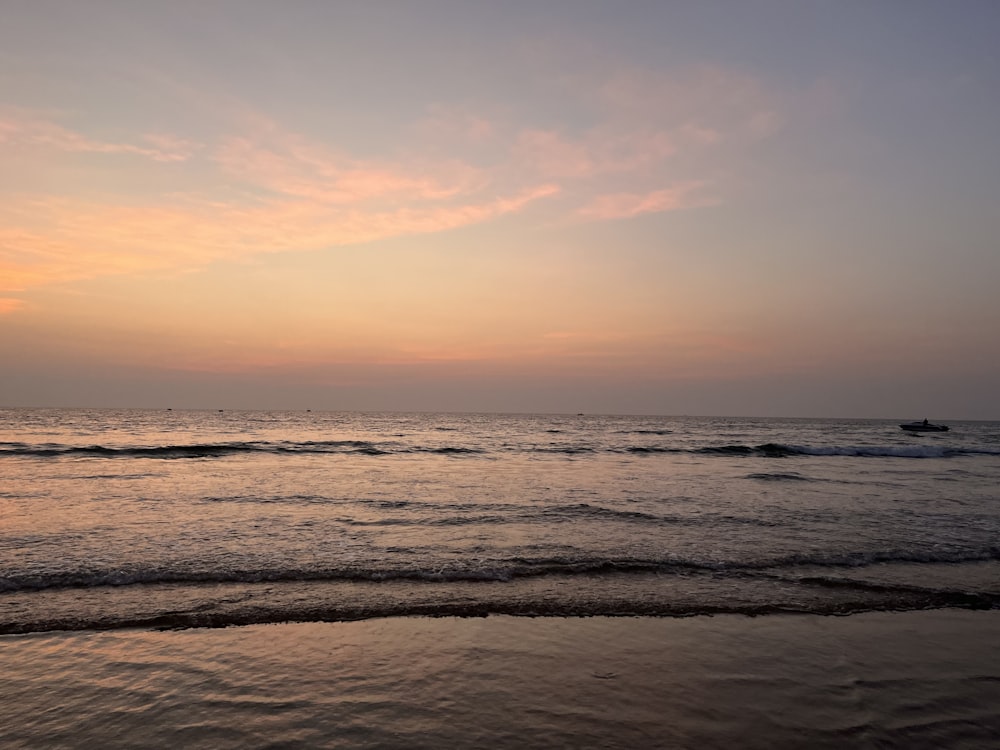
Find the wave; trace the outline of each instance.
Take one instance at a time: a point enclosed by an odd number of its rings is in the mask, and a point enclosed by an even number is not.
[[[706,526],[713,526],[721,524],[736,524],[769,527],[781,526],[780,523],[759,518],[710,513],[703,513],[693,516],[682,516],[662,514],[656,514],[630,510],[619,510],[583,503],[554,506],[541,509],[538,513],[550,521],[565,518],[577,519],[581,517],[586,517],[603,520],[614,520],[648,522],[673,525]]]
[[[779,614],[848,615],[856,613],[954,608],[976,610],[1000,609],[1000,593],[803,576],[797,581],[776,581],[765,576],[729,581],[714,575],[693,578],[665,579],[653,574],[625,587],[614,581],[590,585],[533,586],[530,581],[503,587],[488,579],[465,579],[461,585],[443,586],[410,581],[384,588],[381,580],[345,585],[315,581],[263,582],[196,581],[192,586],[161,587],[155,594],[107,587],[79,598],[37,596],[39,605],[4,609],[0,615],[0,635],[61,630],[108,630],[128,628],[204,628],[287,622],[332,622],[403,616],[448,617],[480,617],[494,615],[562,617],[616,616],[680,617],[723,614],[757,616]]]
[[[1000,455],[1000,451],[939,446],[903,446],[893,445],[871,446],[809,446],[770,443],[756,446],[734,445],[710,446],[694,449],[690,452],[707,455],[782,457],[806,456],[831,457],[945,458],[967,455]]]
[[[687,453],[704,456],[784,458],[804,456],[824,457],[893,458],[948,458],[967,455],[1000,455],[1000,451],[981,449],[934,446],[900,446],[894,445],[872,446],[810,446],[776,443],[768,443],[757,445],[731,444],[712,445],[695,448],[685,448],[659,445],[647,446],[631,446],[609,449],[619,452],[639,454]]]
[[[624,449],[626,452],[636,454],[678,453],[685,452],[683,449],[659,446],[630,446]]]
[[[947,458],[978,455],[1000,456],[1000,450],[985,448],[963,448],[951,446],[924,445],[814,446],[774,443],[755,445],[733,444],[710,445],[695,448],[672,445],[632,445],[610,444],[602,447],[589,444],[505,445],[492,451],[483,448],[458,445],[408,445],[397,442],[376,443],[362,440],[332,440],[328,441],[241,441],[148,446],[144,445],[107,446],[103,445],[30,444],[21,442],[0,442],[0,456],[43,458],[85,457],[94,458],[204,459],[256,453],[277,455],[288,454],[347,454],[372,456],[409,455],[420,453],[459,457],[466,456],[489,456],[498,452],[514,452],[573,455],[607,453],[622,453],[634,455],[691,454],[704,456],[786,458],[804,456],[821,457],[896,458]]]
[[[656,521],[665,520],[666,517],[637,511],[628,511],[616,510],[583,503],[546,507],[540,511],[543,516],[588,516],[592,517],[634,520],[651,520]]]
[[[548,454],[574,455],[583,454],[592,454],[598,452],[594,447],[587,445],[566,445],[560,446],[534,446],[528,450],[533,453]]]
[[[766,481],[814,482],[818,480],[795,473],[765,473],[754,473],[750,474],[745,478]]]
[[[450,568],[443,566],[432,569],[410,568],[347,567],[338,569],[325,569],[189,570],[155,569],[126,571],[122,570],[71,572],[42,575],[13,575],[0,579],[0,593],[62,589],[94,588],[168,584],[205,584],[214,585],[240,583],[340,581],[378,583],[392,581],[418,581],[442,583],[475,582],[502,582],[522,577],[619,571],[654,570],[658,567],[653,562],[604,560],[600,561],[551,562],[547,563],[511,562],[480,568]]]
[[[879,612],[902,612],[940,609],[991,610],[1000,607],[1000,597],[942,591],[890,601],[813,603],[809,605],[782,602],[768,603],[739,602],[718,604],[714,603],[627,601],[606,598],[583,602],[564,602],[541,598],[531,600],[442,602],[392,602],[375,605],[351,603],[270,607],[257,605],[230,611],[189,610],[146,614],[107,614],[89,617],[69,617],[23,621],[0,621],[0,636],[62,631],[171,630],[240,627],[272,624],[325,622],[332,623],[401,617],[466,618],[495,616],[568,618],[573,617],[631,617],[676,618],[729,615],[752,617],[787,615],[841,616]]]
[[[733,524],[771,528],[783,526],[782,522],[761,518],[704,512],[688,516],[652,513],[634,510],[624,510],[583,503],[548,506],[529,506],[513,503],[438,503],[422,501],[366,499],[297,494],[288,496],[264,495],[205,496],[200,502],[207,503],[319,505],[344,509],[353,506],[371,507],[380,510],[405,510],[407,515],[368,519],[348,516],[330,517],[328,521],[352,527],[436,527],[478,525],[497,528],[508,524],[578,522],[587,520],[632,522],[645,524],[708,527]]]
[[[892,563],[923,564],[956,564],[995,561],[1000,561],[1000,545],[982,549],[917,549],[913,550],[899,549],[822,553],[795,553],[769,561],[748,566],[755,569],[790,569],[804,567],[831,568],[861,568]]]
[[[701,572],[719,576],[773,575],[784,576],[799,569],[851,569],[887,563],[950,564],[1000,561],[1000,546],[978,550],[896,550],[863,552],[798,554],[759,560],[712,560],[688,558],[588,557],[516,557],[494,560],[480,560],[471,565],[439,562],[423,567],[393,567],[376,564],[354,564],[333,568],[294,568],[224,569],[152,568],[66,571],[44,574],[11,574],[0,578],[0,593],[62,589],[113,587],[159,584],[207,584],[322,581],[380,582],[395,581],[417,581],[441,583],[478,582],[507,582],[524,578],[648,574],[688,574]]]
[[[106,446],[100,445],[78,446],[55,444],[32,445],[23,443],[0,443],[0,454],[49,458],[59,457],[140,458],[180,459],[185,458],[214,458],[247,453],[288,453],[341,452],[384,453],[369,442],[349,440],[345,441],[303,442],[299,443],[285,442],[274,443],[264,442],[236,442],[201,444],[185,444],[150,446]]]

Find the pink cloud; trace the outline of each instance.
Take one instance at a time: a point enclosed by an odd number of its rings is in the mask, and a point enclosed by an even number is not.
[[[555,131],[530,130],[521,134],[515,147],[515,153],[524,161],[543,174],[554,177],[582,177],[591,175],[599,169],[592,149],[583,143],[570,141]]]
[[[712,149],[724,144],[745,143],[769,137],[785,126],[777,98],[754,77],[732,70],[709,68],[675,71],[654,71],[637,68],[622,68],[597,81],[590,78],[568,81],[569,93],[590,106],[593,118],[588,126],[571,132],[563,128],[523,129],[513,138],[512,156],[522,168],[548,178],[585,181],[600,177],[617,176],[639,182],[674,157],[708,159]]]
[[[240,115],[242,133],[220,136],[214,143],[198,144],[168,133],[149,133],[120,141],[103,141],[55,123],[58,117],[18,111],[0,113],[0,145],[28,146],[23,164],[47,166],[67,153],[128,154],[148,159],[141,168],[152,177],[161,164],[189,160],[198,152],[206,158],[197,165],[205,194],[170,192],[140,200],[134,195],[106,199],[8,194],[0,202],[0,288],[10,291],[107,274],[162,272],[202,267],[209,262],[272,252],[320,249],[402,236],[445,231],[513,214],[558,193],[557,211],[586,220],[616,220],[713,204],[720,198],[706,194],[708,165],[721,144],[748,143],[776,132],[783,124],[779,103],[752,77],[730,71],[707,69],[670,73],[625,69],[598,81],[588,80],[569,92],[592,118],[571,127],[539,127],[463,109],[436,108],[413,130],[424,133],[408,149],[372,160],[288,130],[260,116]],[[101,167],[107,171],[133,169],[111,161]],[[176,189],[179,170],[171,170],[170,184]]]
[[[683,125],[678,131],[678,135],[686,141],[703,146],[711,146],[721,141],[724,137],[721,132],[713,128],[690,122]]]
[[[525,168],[550,178],[584,179],[610,174],[620,174],[642,171],[659,163],[676,153],[675,136],[665,131],[634,129],[621,129],[601,127],[572,138],[556,131],[527,130],[519,134],[513,149],[514,156]]]
[[[735,69],[706,66],[667,71],[635,67],[618,69],[597,86],[587,86],[586,94],[617,115],[631,120],[637,117],[664,122],[679,123],[695,116],[704,122],[716,123],[731,129],[745,123],[759,111],[772,109],[775,104],[775,97],[758,78]]]
[[[215,161],[228,173],[254,186],[274,192],[328,203],[347,204],[384,199],[401,200],[438,201],[473,191],[483,186],[484,180],[477,168],[454,161],[438,162],[425,167],[362,161],[337,154],[320,145],[311,143],[297,135],[272,132],[258,137],[237,137],[226,139],[215,155]]]
[[[150,133],[143,136],[143,140],[150,144],[156,154],[153,158],[159,161],[184,161],[192,157],[202,146],[194,141],[163,133]]]
[[[14,143],[59,151],[80,153],[129,154],[141,156],[162,162],[184,161],[189,158],[197,147],[193,142],[163,134],[150,134],[142,137],[149,145],[143,146],[132,143],[121,143],[96,140],[47,120],[23,114],[0,119],[0,142]]]
[[[702,194],[706,184],[701,182],[683,184],[642,194],[630,193],[619,193],[598,196],[580,209],[578,213],[581,217],[592,220],[609,220],[630,218],[647,213],[666,212],[710,205],[717,201]]]

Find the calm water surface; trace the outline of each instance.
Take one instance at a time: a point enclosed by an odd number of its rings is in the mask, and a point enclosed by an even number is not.
[[[654,618],[389,618],[350,623],[308,623],[205,630],[40,633],[0,638],[3,700],[0,704],[0,743],[5,748],[396,748],[826,748],[985,749],[1000,740],[1000,652],[995,648],[1000,612],[938,611],[907,613],[869,613],[848,617],[803,616]]]

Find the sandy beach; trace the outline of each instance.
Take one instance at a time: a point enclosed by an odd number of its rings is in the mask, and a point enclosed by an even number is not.
[[[845,617],[808,616],[656,618],[401,618],[342,623],[268,625],[221,629],[56,633],[4,637],[0,642],[3,700],[0,704],[0,744],[7,748],[158,747],[216,748],[315,747],[835,747],[983,748],[1000,739],[1000,612],[938,611],[909,613],[876,613]]]

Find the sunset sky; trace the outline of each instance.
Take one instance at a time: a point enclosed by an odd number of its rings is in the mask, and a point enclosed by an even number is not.
[[[487,411],[1000,419],[1000,2],[664,1],[401,2],[0,0],[0,406],[66,406]]]

